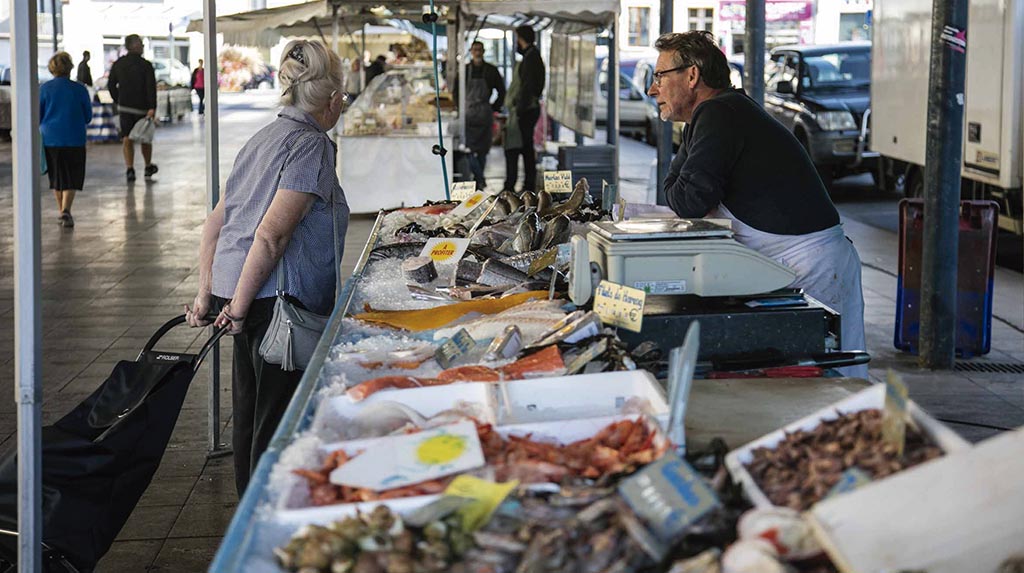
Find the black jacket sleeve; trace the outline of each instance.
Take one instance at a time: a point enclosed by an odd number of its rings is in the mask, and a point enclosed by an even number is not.
[[[147,105],[146,109],[156,109],[157,105],[155,72],[152,64],[147,61],[145,67],[145,94]]]
[[[525,55],[519,69],[521,84],[521,92],[517,104],[518,111],[522,113],[537,106],[544,89],[545,79],[545,69],[539,51],[534,45]]]
[[[666,197],[671,208],[682,218],[693,218],[704,217],[723,200],[728,180],[742,146],[740,133],[732,121],[728,107],[714,102],[707,102],[698,107],[693,118],[693,122],[686,127],[679,153],[674,158],[665,182]]]
[[[118,65],[119,61],[116,61],[112,66],[108,76],[108,90],[110,93],[112,100],[116,103],[120,104],[119,93],[119,70],[120,66]]]
[[[493,66],[488,66],[486,78],[489,90],[497,90],[497,97],[492,106],[492,110],[496,112],[500,112],[504,105],[506,93],[506,89],[504,81],[497,68]]]

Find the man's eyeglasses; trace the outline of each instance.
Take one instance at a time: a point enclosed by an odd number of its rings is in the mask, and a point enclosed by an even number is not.
[[[652,74],[653,76],[653,81],[654,85],[661,85],[662,78],[666,75],[670,73],[684,70],[696,64],[687,64],[679,67],[668,69],[669,70],[656,71]]]

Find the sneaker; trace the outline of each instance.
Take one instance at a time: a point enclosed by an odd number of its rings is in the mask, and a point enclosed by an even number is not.
[[[73,217],[70,212],[64,212],[64,219],[61,225],[66,228],[73,228],[75,225]]]
[[[158,166],[155,164],[151,164],[146,166],[144,170],[144,174],[147,179],[150,178],[154,174],[158,172]]]
[[[127,182],[134,182],[136,179],[136,174],[134,168],[128,168],[126,172],[126,176]]]

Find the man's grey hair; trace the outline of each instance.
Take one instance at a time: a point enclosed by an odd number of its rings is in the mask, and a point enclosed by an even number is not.
[[[701,78],[708,87],[715,89],[722,89],[731,87],[729,65],[724,55],[715,41],[713,35],[706,31],[691,31],[682,33],[670,33],[660,36],[653,46],[660,52],[671,52],[676,66],[696,66],[700,71]]]

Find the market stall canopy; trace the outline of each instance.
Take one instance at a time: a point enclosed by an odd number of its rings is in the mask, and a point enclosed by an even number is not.
[[[321,37],[325,39],[331,33],[336,7],[338,20],[342,30],[356,32],[365,24],[383,26],[390,26],[412,34],[426,41],[429,34],[415,27],[402,25],[408,17],[419,20],[423,10],[423,2],[391,2],[386,4],[354,1],[333,5],[328,0],[317,1],[226,15],[217,17],[217,32],[223,35],[224,43],[268,47],[276,45],[282,37]],[[202,32],[202,19],[190,21],[187,32]],[[444,14],[447,2],[438,2],[438,10]],[[439,25],[439,34],[444,30],[444,26]]]
[[[548,18],[555,21],[577,22],[597,26],[604,26],[611,22],[620,13],[620,4],[618,0],[463,0],[460,4],[463,13],[479,18],[490,15],[517,16],[522,15]]]

